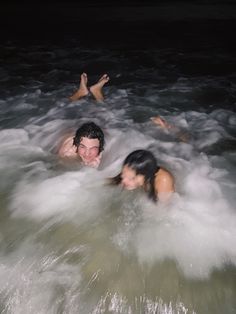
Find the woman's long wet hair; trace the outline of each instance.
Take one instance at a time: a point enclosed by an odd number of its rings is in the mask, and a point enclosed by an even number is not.
[[[143,175],[144,177],[144,188],[145,190],[148,194],[149,198],[156,202],[157,201],[157,197],[155,189],[155,176],[157,172],[160,168],[157,164],[156,158],[154,156],[150,151],[146,150],[136,150],[129,154],[124,161],[122,167],[127,166],[136,172],[137,175]],[[112,179],[112,183],[117,185],[121,183],[122,179],[121,174],[122,176],[122,172]]]
[[[77,149],[80,144],[81,140],[82,137],[86,137],[90,139],[98,139],[99,141],[99,153],[103,151],[104,149],[105,140],[104,139],[104,134],[101,128],[93,122],[86,122],[88,123],[84,123],[81,127],[77,129],[75,136],[73,140],[73,145],[77,147]]]

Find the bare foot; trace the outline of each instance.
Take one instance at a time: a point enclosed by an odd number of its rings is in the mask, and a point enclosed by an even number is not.
[[[103,86],[109,81],[109,76],[106,74],[104,74],[99,80],[98,82],[90,87],[90,91],[94,97],[97,101],[103,101],[104,99],[104,97],[102,91]]]
[[[87,75],[86,73],[82,73],[81,75],[81,79],[79,88],[70,98],[71,101],[74,101],[79,99],[87,95],[88,95],[89,91],[87,87],[87,84],[88,80]]]
[[[162,118],[159,116],[154,117],[150,118],[151,121],[156,124],[165,129],[171,129],[171,131],[175,133],[176,137],[181,141],[187,143],[189,141],[190,137],[188,133],[181,130],[177,127],[168,123]]]
[[[152,117],[151,120],[152,122],[158,125],[163,128],[167,129],[171,128],[171,124],[170,126],[164,119],[159,116],[155,116],[157,117]]]

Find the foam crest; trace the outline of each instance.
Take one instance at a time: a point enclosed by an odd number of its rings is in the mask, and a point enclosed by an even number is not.
[[[134,241],[140,261],[147,262],[162,261],[166,259],[172,259],[176,261],[181,271],[188,277],[207,278],[214,269],[221,268],[228,264],[232,264],[236,265],[236,252],[235,248],[236,234],[236,212],[233,204],[229,204],[226,198],[222,193],[220,185],[216,180],[212,179],[210,173],[215,171],[205,162],[196,165],[192,162],[193,170],[187,175],[186,179],[183,183],[185,193],[181,196],[175,195],[169,205],[160,204],[156,207],[146,205],[143,212],[148,214],[140,226],[136,231]],[[219,173],[217,177],[219,181]]]
[[[31,145],[38,146],[39,146],[46,150],[50,152],[57,150],[60,142],[65,136],[65,134],[69,134],[74,132],[72,131],[73,123],[73,122],[69,120],[56,119],[45,123],[41,127],[40,125],[32,124],[27,125],[25,129],[28,131],[30,137],[30,141]]]
[[[104,210],[107,199],[106,194],[106,189],[102,188],[104,183],[100,174],[93,169],[86,169],[83,171],[71,171],[54,177],[46,178],[37,176],[37,180],[33,180],[30,174],[18,184],[12,194],[10,207],[12,212],[12,217],[27,217],[39,221],[53,217],[57,220],[64,220],[78,218],[78,223],[81,223],[91,218],[96,216]]]
[[[108,172],[108,166],[112,170],[117,173],[121,168],[121,166],[124,160],[129,153],[137,149],[141,149],[145,148],[153,143],[153,139],[142,133],[136,130],[126,129],[125,132],[117,129],[109,129],[106,133],[106,144],[101,166],[102,169],[106,169]]]
[[[0,185],[1,188],[8,188],[12,189],[12,185],[16,183],[19,176],[25,171],[27,167],[33,167],[33,164],[43,158],[45,158],[46,154],[41,148],[37,146],[33,146],[30,142],[29,135],[27,131],[22,129],[7,129],[0,131],[0,165],[1,175],[2,179]]]
[[[24,144],[28,142],[29,141],[29,137],[27,132],[23,129],[5,129],[0,131],[0,146],[7,145],[11,146]]]

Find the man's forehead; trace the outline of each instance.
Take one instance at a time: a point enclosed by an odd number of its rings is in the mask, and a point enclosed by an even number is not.
[[[96,137],[96,139],[92,139],[87,137],[81,137],[80,145],[81,144],[82,144],[88,147],[99,146],[99,141]]]

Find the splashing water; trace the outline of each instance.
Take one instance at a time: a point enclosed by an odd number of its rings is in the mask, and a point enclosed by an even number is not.
[[[0,194],[1,201],[0,240],[0,305],[1,313],[201,313],[233,313],[236,307],[235,267],[236,263],[235,158],[235,137],[236,115],[227,105],[229,100],[235,103],[235,84],[232,75],[219,77],[199,75],[187,76],[177,65],[181,58],[192,58],[191,51],[181,55],[176,51],[166,50],[152,51],[149,55],[152,65],[141,68],[131,60],[140,60],[144,51],[133,51],[131,56],[112,54],[108,51],[93,51],[83,47],[68,50],[58,47],[32,46],[28,56],[29,63],[18,63],[15,70],[22,75],[14,76],[16,83],[12,83],[12,68],[6,67],[5,83],[9,88],[1,96],[0,165],[1,173]],[[153,204],[139,191],[129,192],[107,185],[107,178],[117,174],[126,155],[137,148],[151,149],[161,165],[171,170],[176,178],[176,192],[168,204]],[[59,160],[56,153],[62,137],[68,132],[74,131],[81,123],[92,120],[104,128],[106,144],[101,167],[97,170],[84,167],[78,164],[66,164]],[[71,103],[67,98],[78,83],[80,72],[75,74],[73,84],[67,69],[70,61],[71,70],[78,62],[72,53],[80,56],[81,73],[85,63],[96,57],[99,62],[111,62],[115,68],[109,73],[111,81],[105,90],[106,101],[102,104],[95,103],[90,97]],[[177,133],[162,129],[151,122],[150,117],[159,114],[189,137],[182,142]],[[222,108],[212,93],[206,94],[206,89],[229,95],[228,99],[222,98]],[[44,73],[31,60],[36,60],[40,66],[42,56],[47,56],[48,63]],[[4,50],[18,49],[18,57],[27,52],[22,48],[7,45]],[[97,77],[92,73],[89,77],[91,81],[96,81]],[[28,67],[35,67],[35,71],[27,71]],[[199,57],[210,57],[202,52]],[[170,58],[176,66],[167,63]],[[166,68],[159,70],[164,61]],[[222,81],[230,82],[222,87]]]

